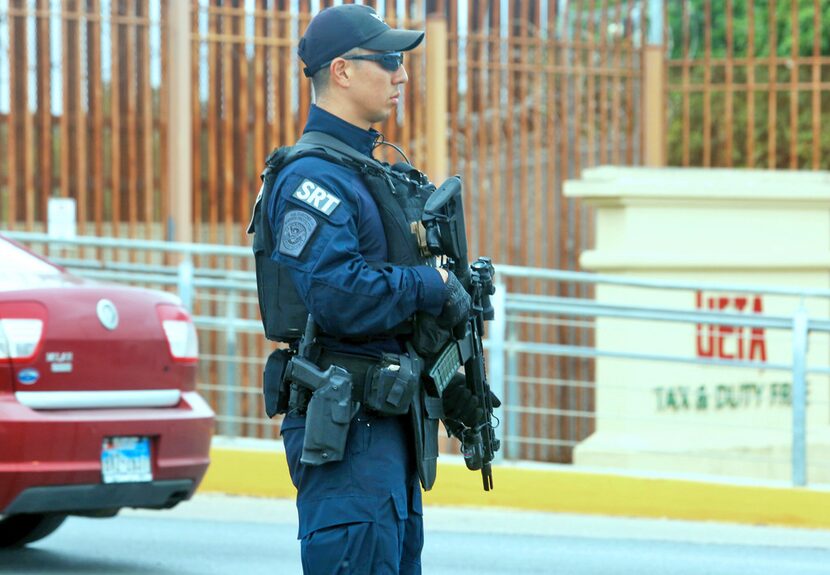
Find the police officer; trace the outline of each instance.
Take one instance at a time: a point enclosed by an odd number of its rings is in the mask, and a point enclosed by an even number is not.
[[[287,272],[293,288],[321,332],[316,339],[322,349],[316,363],[322,368],[334,365],[346,367],[360,390],[372,366],[391,354],[413,359],[412,336],[413,316],[430,319],[447,330],[470,317],[470,298],[453,275],[407,256],[411,230],[392,225],[388,209],[380,205],[392,196],[419,192],[380,191],[369,184],[359,163],[340,162],[318,155],[306,155],[280,168],[266,207],[274,242],[271,259]],[[423,542],[421,483],[428,489],[435,477],[429,462],[437,456],[437,417],[450,413],[460,420],[475,417],[476,401],[458,387],[446,395],[443,415],[419,388],[405,414],[389,415],[361,405],[352,416],[342,459],[315,466],[301,462],[308,421],[302,410],[288,411],[281,428],[291,479],[296,487],[303,570],[308,574],[360,573],[373,574],[421,573],[420,558]],[[305,65],[304,74],[312,80],[315,98],[303,133],[325,134],[373,164],[372,151],[381,136],[371,125],[383,121],[396,111],[407,76],[403,54],[421,44],[424,32],[390,28],[371,7],[351,4],[323,9],[312,19],[299,44],[298,53]],[[410,166],[377,180],[390,180],[398,173],[418,174]]]

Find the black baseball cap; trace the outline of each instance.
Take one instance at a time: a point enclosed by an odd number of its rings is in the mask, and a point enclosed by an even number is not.
[[[312,19],[299,43],[297,54],[306,65],[304,71],[305,77],[310,77],[333,59],[357,47],[379,52],[401,52],[413,49],[420,44],[424,36],[424,31],[393,29],[385,23],[373,8],[358,4],[345,4],[327,8],[321,11]]]

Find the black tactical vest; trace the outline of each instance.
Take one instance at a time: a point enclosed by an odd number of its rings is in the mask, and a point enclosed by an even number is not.
[[[390,167],[360,153],[333,137],[320,132],[309,132],[304,134],[295,146],[275,149],[268,157],[261,178],[263,183],[256,200],[248,232],[254,234],[253,249],[255,260],[260,311],[266,338],[276,341],[294,343],[301,337],[308,313],[289,276],[288,270],[270,258],[276,245],[268,218],[267,208],[277,175],[281,169],[291,162],[306,156],[316,156],[347,167],[360,173],[379,210],[388,249],[388,264],[403,266],[423,265],[429,263],[419,249],[417,232],[425,202],[434,187],[423,174],[408,164],[401,163]],[[405,322],[386,335],[397,335],[411,332],[411,322]]]

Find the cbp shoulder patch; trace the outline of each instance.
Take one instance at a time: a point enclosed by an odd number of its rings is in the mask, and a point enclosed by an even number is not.
[[[291,195],[304,203],[329,217],[340,204],[341,200],[320,186],[308,179],[304,179]]]
[[[317,226],[317,222],[313,216],[301,210],[291,210],[286,213],[283,220],[282,232],[279,249],[279,253],[295,257],[300,255],[312,236]]]

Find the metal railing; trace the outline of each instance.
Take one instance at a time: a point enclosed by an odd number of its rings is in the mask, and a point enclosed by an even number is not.
[[[808,410],[808,377],[830,376],[830,365],[824,352],[818,362],[807,353],[811,334],[830,334],[830,290],[756,285],[640,279],[496,264],[497,290],[493,300],[497,319],[487,325],[488,372],[492,388],[505,402],[498,412],[503,458],[569,462],[575,448],[608,420],[664,425],[665,433],[681,434],[696,422],[688,418],[668,423],[662,415],[620,412],[610,416],[594,405],[604,391],[616,387],[621,394],[643,394],[629,384],[610,382],[594,373],[603,361],[637,362],[638,367],[657,363],[789,373],[792,379],[788,400],[791,407],[789,482],[799,486],[807,484]],[[201,360],[199,384],[216,411],[220,434],[274,438],[277,426],[265,418],[260,405],[260,376],[265,357],[273,346],[264,341],[256,303],[256,286],[250,247],[84,237],[57,241],[44,234],[3,232],[7,236],[24,243],[81,276],[176,291],[189,309],[200,332]],[[724,358],[687,355],[655,349],[597,345],[593,341],[607,329],[618,329],[623,321],[633,335],[663,324],[700,330],[705,325],[729,334],[732,329],[766,330],[792,338],[789,357]],[[680,291],[762,295],[793,300],[790,314],[732,313],[679,306],[637,305],[629,301],[612,302],[601,290],[666,294]],[[714,424],[725,432],[754,430],[752,422],[724,419]],[[820,301],[823,312],[808,314],[807,301]],[[750,451],[742,455],[749,462],[770,457]],[[810,407],[821,406],[825,394],[811,396]],[[442,450],[458,448],[452,441],[444,440]],[[784,428],[764,428],[765,432],[784,433]],[[700,456],[715,459],[728,457],[714,453]],[[830,468],[830,461],[810,461]]]

